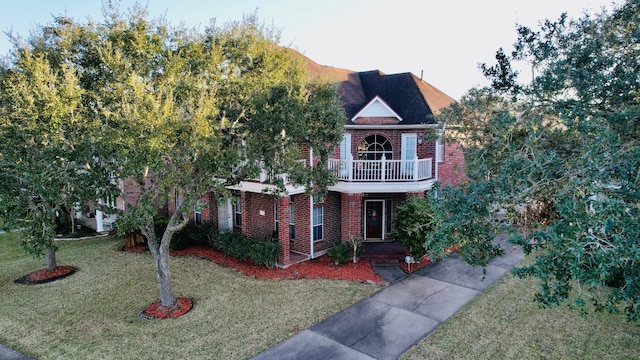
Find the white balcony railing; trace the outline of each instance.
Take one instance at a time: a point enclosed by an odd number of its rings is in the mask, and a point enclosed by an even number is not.
[[[384,157],[380,160],[369,160],[329,159],[328,166],[332,170],[339,180],[351,182],[403,182],[420,181],[432,178],[432,158],[422,159],[416,158],[412,160],[386,160]]]
[[[262,170],[261,171],[258,177],[257,177],[251,180],[262,182],[260,183],[267,183],[274,182],[276,178],[278,178],[282,179],[283,183],[286,184],[290,182],[288,174],[284,174],[270,175],[268,173],[264,168],[265,167],[261,165]],[[297,160],[298,163],[306,167],[307,163],[305,159],[304,159]]]

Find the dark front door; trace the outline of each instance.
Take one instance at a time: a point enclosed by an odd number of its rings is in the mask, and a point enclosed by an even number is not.
[[[384,240],[384,200],[365,200],[365,240]]]

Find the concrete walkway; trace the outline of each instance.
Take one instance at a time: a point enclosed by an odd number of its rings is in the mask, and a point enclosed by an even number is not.
[[[34,358],[25,355],[4,345],[0,344],[0,359],[5,360],[34,360]]]
[[[279,359],[396,359],[425,337],[484,290],[497,281],[524,258],[522,250],[506,243],[503,237],[497,237],[497,241],[505,250],[505,255],[492,261],[487,268],[486,278],[482,279],[482,268],[469,266],[456,256],[452,256],[409,275],[402,275],[391,268],[380,273],[393,283],[368,298],[338,313],[256,356],[253,360]]]

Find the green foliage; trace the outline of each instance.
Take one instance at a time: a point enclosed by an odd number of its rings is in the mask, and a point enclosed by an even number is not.
[[[246,237],[239,233],[231,232],[220,233],[213,244],[215,248],[222,251],[226,254],[235,258],[241,261],[245,261],[251,259],[255,263],[270,268],[276,265],[280,250],[280,244],[274,240],[257,240]]]
[[[183,228],[174,233],[171,242],[169,246],[170,250],[180,250],[185,249],[191,246],[196,245],[195,237],[192,237],[191,233],[191,229],[188,227],[183,227]]]
[[[277,261],[280,252],[281,246],[277,240],[269,239],[268,240],[258,241],[254,241],[250,248],[250,257],[256,264],[264,266],[271,269],[276,265]]]
[[[495,215],[490,212],[491,205],[486,194],[486,190],[479,181],[455,188],[447,187],[437,190],[428,197],[436,220],[434,230],[428,238],[425,244],[432,258],[436,259],[447,254],[449,249],[453,247],[457,248],[456,252],[462,260],[473,266],[486,266],[491,259],[502,254],[503,250],[500,246],[494,243],[494,238],[500,227],[495,222]]]
[[[436,228],[436,221],[431,202],[427,198],[415,197],[411,197],[396,208],[396,214],[393,220],[394,231],[393,237],[396,241],[409,248],[413,257],[418,259],[427,254],[428,245],[427,240]]]
[[[501,254],[503,250],[492,242],[496,231],[490,224],[488,206],[482,191],[474,184],[469,184],[463,187],[437,189],[425,197],[411,197],[397,207],[394,223],[394,239],[411,249],[411,254],[416,260],[429,253],[432,259],[438,259],[447,255],[452,247],[458,248],[457,252],[465,262],[475,266],[486,266],[491,259]]]
[[[93,203],[96,199],[114,194],[116,190],[109,178],[102,163],[96,160],[96,142],[90,131],[95,124],[92,118],[86,115],[90,112],[87,100],[89,96],[82,80],[82,69],[72,65],[76,54],[71,42],[80,42],[85,38],[82,33],[70,30],[68,19],[57,18],[54,25],[59,31],[54,35],[45,28],[43,34],[33,36],[25,47],[18,47],[17,42],[13,56],[0,66],[0,170],[0,228],[28,228],[29,236],[23,243],[27,252],[35,256],[41,256],[48,250],[56,251],[54,239],[57,216],[74,208],[76,203]]]
[[[481,67],[494,85],[494,89],[472,89],[460,102],[443,113],[449,133],[464,145],[468,175],[475,183],[488,207],[496,211],[489,216],[488,227],[499,221],[512,228],[511,242],[524,246],[525,252],[536,256],[534,262],[517,270],[517,275],[537,277],[542,281],[536,300],[546,306],[559,305],[575,293],[576,305],[582,307],[590,298],[598,310],[624,312],[630,321],[640,321],[640,249],[637,245],[640,238],[640,178],[637,173],[640,166],[640,47],[640,4],[635,0],[629,0],[609,13],[586,15],[579,19],[569,19],[564,15],[556,21],[544,21],[537,30],[518,25],[518,40],[510,54],[500,50],[497,55],[498,65]],[[532,81],[528,84],[518,83],[513,62],[524,62],[531,67]],[[613,285],[605,302],[592,295],[606,285]],[[480,258],[485,257],[486,249],[478,248],[473,252]],[[455,223],[464,219],[450,219]]]
[[[35,253],[54,244],[48,235],[53,224],[55,211],[64,207],[70,210],[76,202],[93,203],[98,199],[115,198],[118,188],[112,176],[125,182],[127,209],[118,221],[122,232],[138,229],[146,237],[157,268],[162,304],[171,307],[174,303],[167,257],[171,241],[187,225],[188,213],[207,192],[228,195],[228,186],[256,177],[263,166],[272,174],[291,174],[291,179],[310,190],[324,191],[333,180],[326,163],[330,151],[339,141],[344,115],[335,87],[324,83],[309,83],[302,67],[279,42],[278,31],[262,24],[255,14],[221,26],[213,25],[204,31],[171,26],[163,19],[148,19],[144,9],[137,6],[124,15],[111,3],[107,3],[102,21],[81,24],[63,16],[34,32],[25,46],[15,42],[15,56],[9,66],[0,68],[0,163],[0,217],[3,227],[33,227],[32,245]],[[153,217],[159,206],[177,198],[181,199],[180,205],[170,215],[166,225],[156,226]],[[311,147],[321,163],[303,173],[299,149]],[[162,235],[156,235],[156,227],[163,227]],[[272,191],[282,191],[282,185]]]
[[[217,227],[212,223],[203,223],[194,227],[196,228],[193,231],[195,237],[195,242],[197,245],[208,246],[213,246],[214,241],[217,235]]]
[[[327,250],[327,256],[332,259],[334,264],[344,264],[350,260],[351,258],[350,252],[346,244],[340,244],[336,246]]]
[[[224,232],[218,236],[214,243],[214,248],[222,251],[226,254],[235,258],[241,261],[246,261],[249,257],[249,249],[251,244],[251,240],[239,233],[233,232]]]

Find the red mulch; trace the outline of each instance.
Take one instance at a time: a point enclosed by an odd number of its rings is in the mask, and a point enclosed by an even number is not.
[[[176,318],[181,316],[185,314],[190,311],[193,307],[193,301],[188,298],[176,298],[176,304],[172,307],[163,307],[160,301],[153,303],[142,312],[141,317],[159,319]]]
[[[75,273],[78,269],[72,266],[66,265],[57,266],[54,270],[50,271],[46,269],[43,269],[32,272],[14,281],[16,283],[30,285],[37,284],[41,284],[50,282],[66,277]]]
[[[369,261],[361,260],[356,263],[349,262],[346,264],[336,266],[331,264],[329,257],[325,255],[320,257],[297,264],[291,265],[285,269],[277,268],[269,269],[263,266],[258,266],[250,260],[242,262],[221,252],[209,247],[199,246],[195,246],[182,250],[170,252],[174,256],[195,256],[209,260],[225,266],[232,267],[242,274],[263,280],[280,279],[332,279],[379,283],[386,282],[386,280],[376,274],[370,262]],[[128,247],[124,250],[140,253],[148,250],[143,246],[138,246],[133,248]]]

